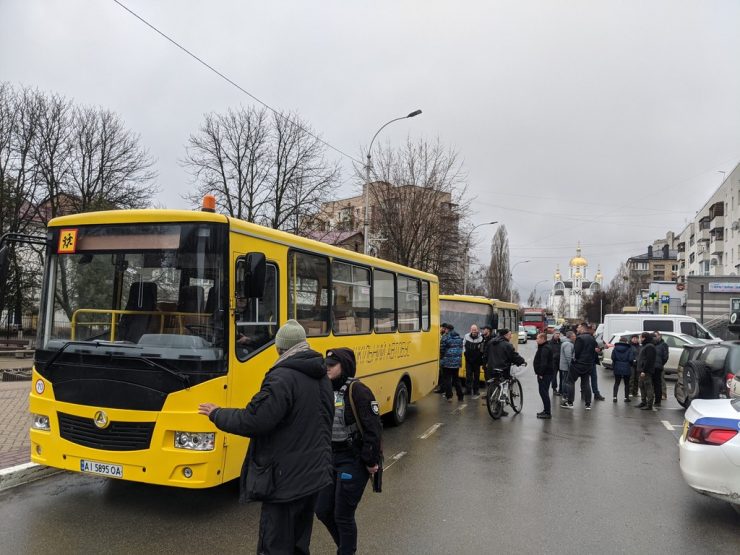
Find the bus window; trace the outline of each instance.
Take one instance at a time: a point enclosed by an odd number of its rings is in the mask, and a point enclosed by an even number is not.
[[[332,328],[334,334],[361,334],[370,332],[370,271],[365,268],[341,262],[335,261],[332,264],[333,307]]]
[[[328,290],[329,261],[325,257],[292,251],[289,257],[289,301],[288,312],[289,318],[295,319],[305,328],[307,336],[320,336],[328,334],[328,309],[329,305]]]
[[[267,264],[265,275],[265,289],[263,297],[246,299],[237,295],[236,299],[235,320],[236,335],[235,340],[235,347],[237,356],[240,361],[246,360],[250,354],[259,350],[274,339],[278,325],[277,268],[272,264]],[[238,259],[236,271],[237,293],[243,289],[238,285],[244,276],[244,259]]]
[[[421,318],[420,309],[420,284],[419,280],[405,277],[406,276],[398,276],[397,281],[398,315],[398,329],[403,332],[414,331],[419,331]]]
[[[380,270],[374,270],[373,283],[373,305],[375,329],[376,333],[396,332],[395,283],[395,278],[394,274]]]
[[[429,282],[422,280],[421,306],[422,324],[422,330],[427,332],[430,328],[430,301]]]

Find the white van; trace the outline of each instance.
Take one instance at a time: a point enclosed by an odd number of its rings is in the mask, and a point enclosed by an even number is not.
[[[688,335],[707,342],[716,342],[720,341],[693,318],[685,315],[630,314],[605,314],[604,319],[603,338],[610,338],[614,334],[624,330],[669,332]]]

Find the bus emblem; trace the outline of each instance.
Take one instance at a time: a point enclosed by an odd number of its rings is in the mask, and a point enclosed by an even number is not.
[[[108,417],[106,413],[102,411],[97,411],[94,416],[94,423],[98,428],[103,429],[107,428],[110,423]]]

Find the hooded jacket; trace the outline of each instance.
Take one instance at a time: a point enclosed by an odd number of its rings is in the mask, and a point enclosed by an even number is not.
[[[560,359],[560,355],[561,347],[563,343],[563,339],[560,338],[556,341],[553,337],[548,343],[552,352],[553,373],[557,373],[559,369]]]
[[[637,360],[637,371],[651,375],[655,374],[657,353],[655,345],[652,341],[645,343],[643,343],[639,352]]]
[[[251,438],[242,471],[240,501],[289,502],[315,493],[332,483],[332,462],[331,437],[334,408],[332,389],[322,357],[304,342],[295,346],[285,353],[264,377],[261,387],[244,409],[219,408],[210,414],[211,421],[222,431]]]
[[[351,446],[333,444],[332,447],[336,458],[351,454],[359,457],[367,467],[371,467],[378,463],[382,450],[381,442],[382,432],[382,426],[380,418],[379,406],[371,389],[359,380],[355,379],[356,369],[356,360],[354,352],[347,348],[338,348],[327,351],[327,357],[331,352],[331,356],[340,362],[342,369],[342,373],[339,378],[331,381],[333,390],[337,392],[349,381],[355,382],[352,388],[352,399],[357,410],[357,414],[362,432],[359,443]],[[356,422],[349,400],[345,399],[344,417],[346,426],[350,426]]]
[[[552,375],[554,371],[553,360],[553,352],[550,342],[546,342],[542,344],[538,344],[536,353],[533,362],[533,369],[538,376],[545,376]]]
[[[585,332],[578,335],[574,344],[574,355],[572,363],[572,367],[580,376],[591,372],[597,360],[598,360],[596,351],[597,345],[596,341],[592,334]]]
[[[480,347],[483,342],[483,336],[479,333],[474,339],[470,333],[469,333],[464,336],[464,354],[467,364],[480,366],[482,363],[482,355]]]
[[[572,340],[566,337],[562,342],[560,350],[559,361],[559,370],[565,372],[569,372],[574,353],[574,344]]]
[[[669,358],[669,348],[666,342],[661,337],[660,341],[655,342],[656,352],[656,369],[659,371],[663,370],[665,365]]]
[[[509,341],[503,336],[499,335],[490,341],[488,345],[488,356],[487,358],[489,370],[499,369],[504,370],[509,370],[512,364],[521,365],[526,361],[516,351]]]
[[[440,366],[443,368],[450,368],[459,369],[462,365],[463,341],[459,334],[454,329],[449,331],[441,337],[440,344]]]
[[[614,347],[611,355],[613,372],[615,376],[629,377],[631,374],[634,351],[633,347],[628,342],[618,342]]]

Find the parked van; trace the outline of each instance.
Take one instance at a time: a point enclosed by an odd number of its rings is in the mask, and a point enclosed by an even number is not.
[[[605,314],[604,319],[603,337],[610,338],[614,334],[624,330],[669,332],[688,335],[707,342],[717,342],[721,341],[700,324],[695,318],[683,315],[632,314]]]

